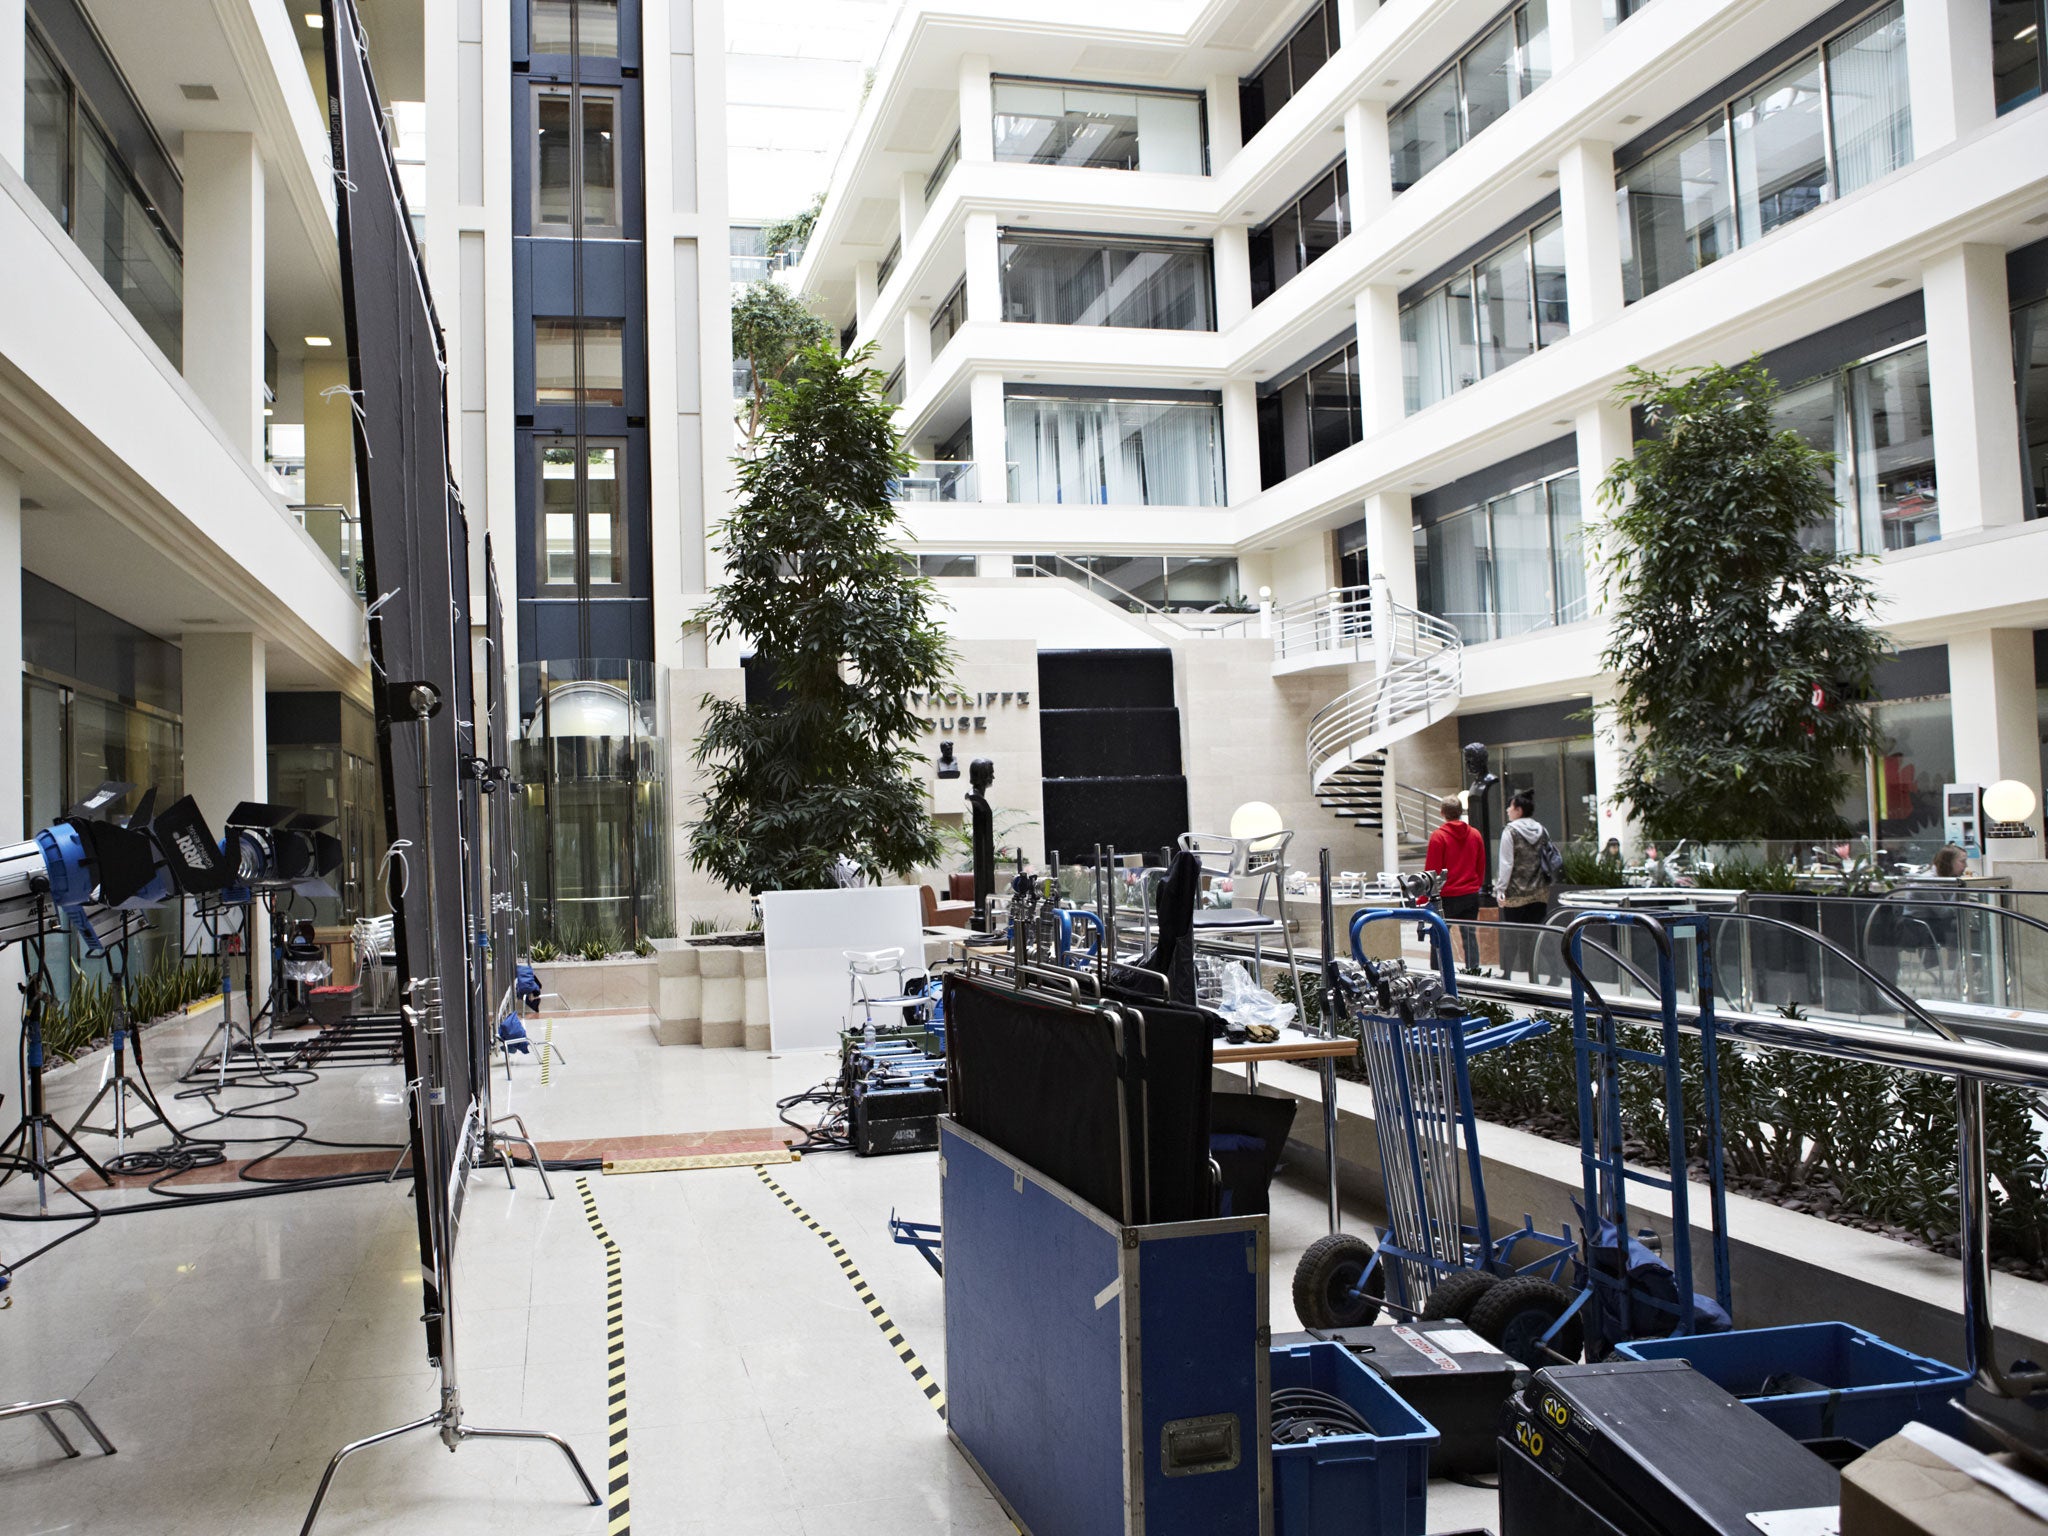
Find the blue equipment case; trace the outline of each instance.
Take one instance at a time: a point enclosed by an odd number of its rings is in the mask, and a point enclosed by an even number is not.
[[[1272,1348],[1273,1389],[1307,1388],[1334,1396],[1358,1413],[1369,1428],[1366,1434],[1324,1436],[1301,1443],[1272,1446],[1277,1527],[1281,1536],[1353,1536],[1366,1531],[1378,1536],[1422,1536],[1426,1526],[1429,1458],[1440,1437],[1436,1429],[1345,1345],[1338,1342],[1312,1342]]]
[[[1268,1229],[1265,1215],[1139,1226],[1122,1224],[947,1117],[940,1120],[949,1434],[1026,1536],[1273,1536],[1268,1386]]]

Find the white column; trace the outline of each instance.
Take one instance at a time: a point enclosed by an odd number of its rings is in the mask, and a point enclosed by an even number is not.
[[[905,310],[902,329],[905,398],[920,385],[929,369],[931,358],[931,313],[928,309],[915,307]]]
[[[1243,142],[1238,78],[1232,74],[1210,77],[1207,83],[1206,108],[1210,175],[1219,175],[1242,148]]]
[[[24,0],[0,0],[0,161],[21,174],[25,161],[26,65]]]
[[[1226,377],[1222,389],[1222,418],[1227,487],[1226,500],[1232,506],[1242,505],[1257,496],[1262,488],[1258,431],[1256,383],[1252,380]]]
[[[1596,827],[1597,846],[1603,847],[1609,838],[1619,838],[1625,862],[1633,861],[1637,852],[1637,827],[1625,808],[1609,803],[1623,779],[1628,743],[1617,724],[1611,684],[1596,684],[1593,694],[1593,721],[1595,789],[1599,802]]]
[[[264,274],[264,185],[262,160],[254,137],[245,133],[189,133],[184,134],[183,373],[238,450],[256,464],[263,462]]]
[[[268,800],[267,729],[267,661],[265,640],[251,633],[188,632],[182,636],[182,700],[185,788],[196,800],[210,828],[218,836],[230,811],[243,800]],[[260,1000],[267,984],[268,943],[259,909],[250,951],[257,960],[256,989]]]
[[[1996,116],[1992,64],[1991,7],[1980,0],[1904,0],[1914,154],[1921,157],[1992,122]]]
[[[1989,786],[2003,779],[2018,779],[2035,791],[2036,809],[2028,824],[2035,830],[2031,838],[1986,843],[1986,859],[2009,862],[2041,859],[2043,809],[2037,696],[2032,633],[2024,629],[1984,629],[1951,636],[1948,642],[1952,726],[1957,782]]]
[[[1247,317],[1251,310],[1248,232],[1243,226],[1227,225],[1218,228],[1213,241],[1213,278],[1216,303],[1216,323],[1218,331],[1227,331]]]
[[[924,187],[928,173],[921,171],[912,171],[901,174],[898,192],[900,237],[906,252],[922,218],[925,210]]]
[[[1600,504],[1598,489],[1616,462],[1633,454],[1633,422],[1628,408],[1604,400],[1583,408],[1576,417],[1575,432],[1579,471],[1583,553],[1585,558],[1587,592],[1590,610],[1595,614],[1605,611],[1605,596],[1594,558],[1600,546],[1609,512]]]
[[[1550,0],[1548,11],[1548,31],[1552,74],[1560,73],[1584,57],[1606,34],[1603,0]]]
[[[1931,407],[1941,532],[1946,537],[2023,521],[2028,496],[2023,483],[2004,250],[1996,245],[1959,245],[1929,261],[1923,269]]]
[[[985,55],[972,54],[961,57],[958,73],[961,148],[960,157],[963,163],[988,163],[993,161],[993,100],[990,58]]]
[[[1565,247],[1569,327],[1577,333],[1621,313],[1624,306],[1619,225],[1612,146],[1598,141],[1579,141],[1568,146],[1559,160],[1560,214]]]
[[[996,214],[988,212],[974,212],[967,215],[964,226],[965,295],[968,322],[990,322],[1001,320],[999,228]]]
[[[1399,326],[1399,291],[1388,285],[1372,285],[1360,291],[1355,302],[1363,431],[1367,440],[1400,424],[1405,418],[1405,390]]]
[[[993,371],[982,371],[972,375],[970,383],[970,415],[972,426],[973,452],[976,461],[979,500],[985,504],[1002,504],[1008,501],[1007,441],[1002,375]]]
[[[1412,608],[1418,605],[1418,589],[1414,557],[1412,497],[1402,492],[1381,492],[1366,497],[1364,507],[1369,566],[1374,579],[1385,579],[1389,594],[1400,603]]]
[[[863,261],[854,265],[857,334],[863,342],[874,340],[868,330],[877,295],[877,262]]]
[[[1378,8],[1383,0],[1338,0],[1339,45],[1347,44],[1357,36],[1366,19]]]
[[[37,830],[24,825],[24,760],[28,745],[23,739],[23,636],[20,481],[14,467],[0,460],[0,718],[11,727],[0,735],[0,846],[13,846]],[[13,1064],[19,1060],[21,1017],[16,987],[22,977],[18,945],[0,951],[0,1061],[8,1065],[1,1082],[11,1078]],[[5,1106],[0,1106],[0,1130],[10,1127],[21,1117],[18,1088],[10,1083]],[[18,2],[12,24],[18,38],[22,24]],[[9,7],[0,2],[0,16]]]
[[[1371,100],[1353,103],[1346,110],[1343,125],[1352,228],[1365,229],[1390,208],[1393,198],[1388,119],[1384,103]]]

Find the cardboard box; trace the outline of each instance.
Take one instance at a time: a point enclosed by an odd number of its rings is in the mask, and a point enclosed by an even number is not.
[[[2006,1492],[1984,1479],[2016,1479],[2010,1486],[2031,1496],[2040,1508],[2048,1509],[2048,1489],[2016,1469],[2011,1456],[1986,1457],[1946,1435],[1915,1423],[1846,1467],[1841,1476],[1840,1536],[2048,1536],[2048,1519],[2031,1512]]]

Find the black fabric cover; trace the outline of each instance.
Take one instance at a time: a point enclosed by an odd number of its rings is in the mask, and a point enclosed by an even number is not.
[[[1155,945],[1137,961],[1137,968],[1166,976],[1168,1001],[1192,1009],[1196,1004],[1196,976],[1193,938],[1194,914],[1203,874],[1199,856],[1184,850],[1176,854],[1159,885],[1154,907]],[[1138,986],[1132,990],[1133,1000],[1144,1001],[1157,994]],[[1129,977],[1112,976],[1130,986]]]
[[[1120,1071],[1115,1028],[1103,1013],[953,974],[946,979],[948,1065],[952,1112],[959,1123],[1126,1225],[1203,1219],[1214,1213],[1208,1155],[1211,1048],[1208,1020],[1194,1010],[1166,1007],[1124,1008],[1128,1077]],[[1128,1210],[1122,1193],[1119,1106],[1130,1140],[1133,1192]]]
[[[1269,1187],[1285,1147],[1299,1105],[1295,1099],[1240,1093],[1217,1093],[1212,1096],[1209,1133],[1210,1151],[1221,1173],[1217,1215],[1236,1216],[1269,1212]]]

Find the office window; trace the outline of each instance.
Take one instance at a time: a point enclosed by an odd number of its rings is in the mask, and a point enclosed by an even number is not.
[[[935,312],[930,323],[930,347],[932,356],[936,357],[966,321],[966,294],[964,279],[951,292]]]
[[[1402,192],[1525,98],[1550,75],[1546,0],[1531,0],[1516,6],[1393,113],[1389,125],[1394,189]]]
[[[1585,553],[1582,548],[1578,476],[1576,470],[1522,487],[1421,524],[1414,530],[1418,588],[1424,609],[1455,624],[1468,644],[1503,638],[1586,617]]]
[[[934,199],[952,170],[959,162],[961,147],[961,135],[956,131],[928,176],[924,190],[924,201],[928,207]]]
[[[587,58],[617,58],[619,51],[619,0],[532,0],[530,15],[530,51],[535,54],[574,55]]]
[[[914,557],[917,574],[932,579],[974,578],[978,573],[978,557],[971,554],[919,554]]]
[[[586,234],[616,233],[620,226],[616,147],[618,97],[614,91],[581,89],[581,129],[578,133],[576,103],[568,88],[535,87],[535,229],[542,234],[569,232],[580,195],[583,229]]]
[[[1495,249],[1401,310],[1405,406],[1411,414],[1562,339],[1568,332],[1561,219],[1553,217]]]
[[[572,440],[550,439],[540,441],[540,583],[543,589],[570,590],[625,586],[624,443],[589,439],[580,458]]]
[[[1249,235],[1252,300],[1256,305],[1301,272],[1309,264],[1334,247],[1351,229],[1346,163],[1341,160],[1296,199]]]
[[[994,159],[1006,161],[1201,175],[1206,167],[1200,94],[1088,87],[1026,80],[998,79],[994,84]]]
[[[1213,556],[1109,555],[1075,553],[1064,555],[1021,555],[1013,557],[1012,570],[1016,576],[1052,576],[1070,580],[1129,611],[1150,609],[1205,611],[1242,601],[1236,559]]]
[[[899,235],[877,265],[876,286],[878,292],[885,287],[899,264],[902,252],[902,243]]]
[[[1913,158],[1903,5],[1895,2],[1869,14],[1617,176],[1626,296],[1632,302],[1697,270],[1829,201],[1858,189],[1909,162]]]
[[[26,181],[173,367],[182,367],[182,256],[114,141],[53,52],[30,25],[25,38],[24,174]]]
[[[1363,437],[1358,375],[1358,350],[1355,342],[1344,345],[1296,375],[1272,387],[1259,399],[1258,416],[1262,487],[1268,487],[1346,449]]]
[[[1800,383],[1780,394],[1774,410],[1779,426],[1798,432],[1810,445],[1835,455],[1831,489],[1839,506],[1835,525],[1815,527],[1807,541],[1811,546],[1866,553],[1907,548],[1937,540],[1940,536],[1926,345],[1918,342]]]
[[[2030,518],[2048,516],[2048,299],[2017,311],[2014,317],[2015,345],[2015,369],[2028,501],[2026,515]]]
[[[1080,238],[1022,236],[1006,231],[1000,249],[1004,319],[1024,323],[1213,331],[1215,323],[1210,251],[1206,244],[1154,242],[1103,242]]]
[[[2040,0],[1991,0],[1995,100],[2001,114],[2037,98],[2041,94],[2048,69],[2048,16],[2048,7]]]
[[[1011,502],[1101,505],[1221,505],[1224,500],[1220,403],[1199,402],[1012,397],[1005,402]]]
[[[535,388],[537,405],[576,404],[577,394],[579,324],[571,318],[536,318],[535,323]],[[582,398],[586,405],[624,407],[623,322],[616,319],[585,319],[580,323]]]
[[[882,399],[889,405],[898,407],[902,405],[906,390],[905,367],[900,363],[885,379],[882,388]]]
[[[1239,82],[1241,133],[1248,142],[1337,51],[1341,43],[1336,0],[1320,0],[1259,70]]]

